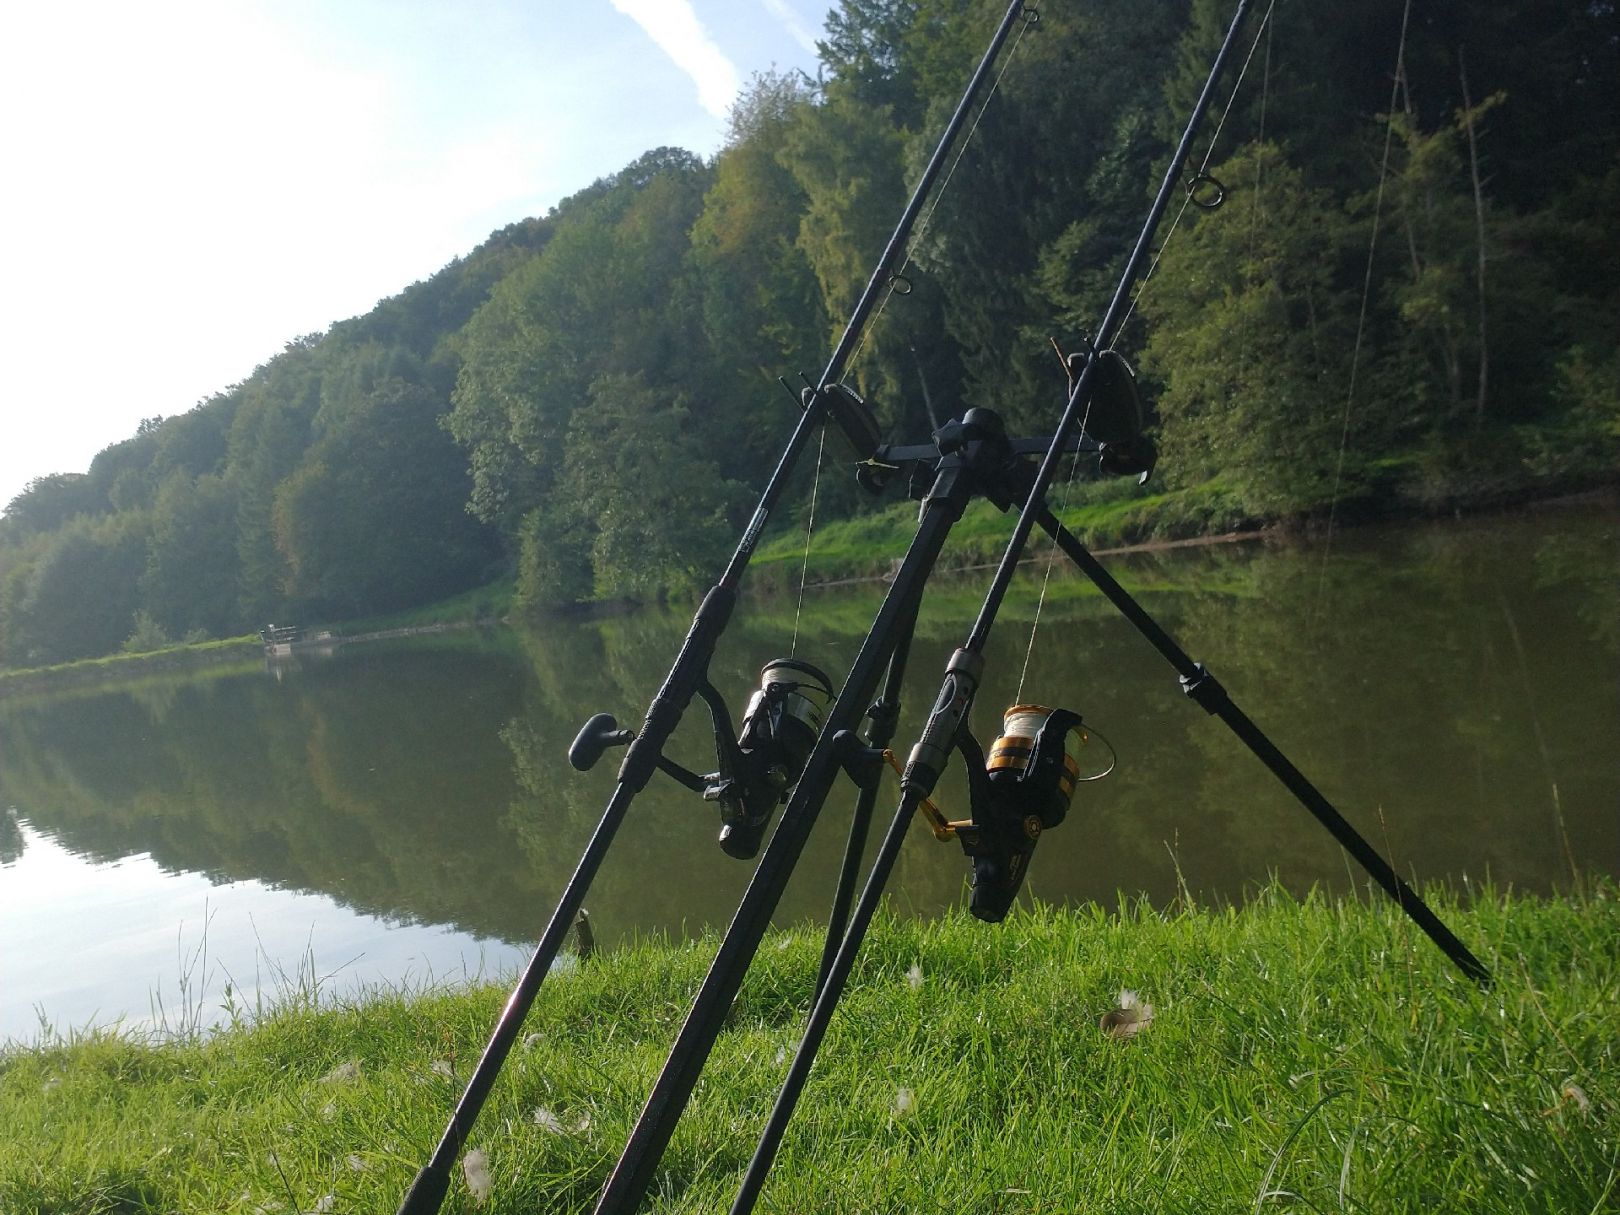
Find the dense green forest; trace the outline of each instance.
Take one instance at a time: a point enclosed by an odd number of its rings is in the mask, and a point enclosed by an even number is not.
[[[519,604],[539,611],[596,597],[685,592],[715,575],[791,427],[796,406],[773,379],[819,369],[1003,6],[998,0],[843,0],[827,17],[819,77],[758,76],[735,105],[728,142],[712,160],[661,147],[359,316],[293,342],[237,385],[102,450],[86,473],[38,477],[0,517],[0,664],[18,667],[261,627],[268,619],[335,619],[397,610],[515,574]],[[1348,7],[1284,0],[1258,10],[1197,153],[1229,195],[1219,211],[1185,211],[1120,339],[1153,399],[1161,484],[1182,496],[1178,528],[1319,513],[1334,504],[1410,510],[1566,488],[1614,475],[1620,433],[1620,12],[1606,0],[1378,0]],[[1232,0],[1048,0],[1025,32],[910,256],[910,293],[891,297],[849,373],[896,439],[926,436],[931,418],[989,404],[1027,433],[1051,428],[1065,387],[1048,338],[1072,349],[1096,322],[1228,18]],[[818,489],[824,516],[866,509],[841,471]]]

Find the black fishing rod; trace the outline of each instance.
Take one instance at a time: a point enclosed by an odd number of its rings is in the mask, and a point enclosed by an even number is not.
[[[1040,833],[1062,822],[1076,778],[1065,740],[1082,725],[1075,713],[1020,704],[1007,710],[1005,732],[987,759],[966,724],[983,667],[982,649],[1032,525],[1038,521],[1136,626],[1176,665],[1188,693],[1227,724],[1336,836],[1467,975],[1486,982],[1489,973],[1211,679],[1203,667],[1187,657],[1051,514],[1043,499],[1059,457],[1079,446],[1071,431],[1085,430],[1098,387],[1118,382],[1122,360],[1109,349],[1129,295],[1189,153],[1249,5],[1241,0],[1100,328],[1101,341],[1084,352],[1060,424],[1033,476],[991,411],[977,409],[937,432],[933,487],[926,492],[918,530],[839,695],[651,1094],[596,1207],[597,1215],[627,1215],[638,1208],[717,1038],[832,782],[844,770],[866,793],[880,748],[862,745],[854,729],[886,666],[890,695],[904,663],[922,589],[954,521],[974,493],[1005,509],[1022,502],[1018,525],[966,645],[953,654],[941,694],[903,775],[901,801],[832,963],[824,965],[806,1032],[732,1208],[733,1215],[747,1215],[757,1198],[909,826],[953,751],[966,758],[974,815],[963,823],[936,822],[936,836],[958,838],[973,862],[972,910],[981,920],[1000,921],[1012,906]],[[1152,456],[1139,437],[1123,434],[1111,454],[1103,442],[1102,464],[1118,472],[1144,471]]]
[[[887,243],[820,377],[804,396],[804,410],[723,573],[701,603],[671,669],[648,708],[642,728],[628,739],[609,722],[594,718],[595,733],[576,742],[576,767],[613,742],[629,741],[614,790],[546,928],[507,1003],[430,1160],[423,1166],[398,1208],[398,1215],[433,1215],[440,1209],[452,1178],[454,1165],[521,1029],[524,1020],[581,909],[587,893],[634,798],[660,768],[689,784],[691,775],[663,757],[663,750],[694,695],[701,695],[720,718],[707,673],[716,645],[734,610],[741,579],[813,429],[829,420],[837,426],[861,458],[868,458],[878,443],[877,426],[858,399],[839,384],[880,299],[894,284],[912,231],[990,75],[991,69],[1020,18],[1034,18],[1022,0],[1013,0],[1008,6]],[[738,854],[749,854],[745,838],[737,843]],[[744,824],[756,838],[764,825]]]
[[[983,667],[983,649],[1035,523],[1050,517],[1045,498],[1071,432],[1083,425],[1083,411],[1091,406],[1098,376],[1105,373],[1113,342],[1127,312],[1129,296],[1175,185],[1183,175],[1196,127],[1210,102],[1220,67],[1243,20],[1249,0],[1240,0],[1215,66],[1204,88],[1098,331],[1097,340],[1088,345],[1061,418],[966,642],[953,656],[934,711],[902,777],[902,801],[911,800],[913,811],[930,792],[956,739],[963,731]],[[1341,844],[1466,976],[1487,985],[1490,972],[1446,927],[1425,903],[1249,718],[1234,705],[1224,687],[1199,663],[1186,654],[1070,535],[1060,529],[1053,534],[1059,545],[1176,669],[1183,691],[1207,712],[1220,718]],[[1188,188],[1195,191],[1209,179],[1201,174]]]
[[[637,1209],[706,1062],[832,784],[841,770],[861,771],[861,747],[855,731],[885,667],[904,657],[916,604],[953,523],[975,493],[987,496],[1003,509],[1038,500],[1045,481],[1031,482],[1028,497],[1009,495],[1018,456],[989,411],[972,411],[935,436],[939,459],[932,488],[926,492],[917,531],[799,779],[635,1127],[599,1199],[595,1215],[628,1215]],[[736,1210],[750,1209],[814,1054],[813,1043],[835,1005],[876,900],[882,877],[875,870],[830,968],[825,966],[806,1037],[784,1095],[767,1126]],[[1242,0],[1141,232],[1108,315],[1113,318],[1126,295],[1188,160],[1193,135],[1207,110],[1248,4]],[[1047,454],[1040,471],[1050,480],[1050,465],[1078,444],[1071,436],[1075,401],[1090,393],[1098,374],[1095,361],[1087,360],[1064,415],[1065,427],[1040,447]],[[903,836],[907,823],[927,794],[916,793],[885,841],[878,867]],[[936,739],[944,734],[938,707],[930,720]],[[955,746],[960,727],[945,738],[945,752]]]

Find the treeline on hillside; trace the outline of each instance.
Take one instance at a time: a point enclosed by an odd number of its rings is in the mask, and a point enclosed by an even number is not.
[[[355,319],[291,344],[236,387],[102,450],[88,472],[37,478],[0,519],[0,664],[30,666],[179,637],[239,633],[272,619],[356,617],[429,601],[515,571],[520,603],[535,608],[699,586],[716,572],[793,421],[795,406],[773,378],[819,369],[1002,8],[1000,0],[844,0],[828,15],[819,79],[762,75],[738,99],[727,144],[713,160],[660,148]],[[1154,398],[1162,485],[1194,490],[1223,521],[1321,509],[1330,499],[1437,501],[1606,475],[1620,440],[1620,120],[1620,19],[1611,0],[1417,0],[1331,6],[1281,0],[1198,144],[1228,203],[1182,217],[1121,340]],[[849,374],[896,438],[921,438],[934,416],[990,404],[1026,433],[1051,428],[1063,383],[1048,337],[1072,349],[1095,324],[1230,13],[1230,0],[1050,0],[1024,36],[911,257],[908,294],[891,298]],[[847,476],[821,484],[819,512],[859,509]]]

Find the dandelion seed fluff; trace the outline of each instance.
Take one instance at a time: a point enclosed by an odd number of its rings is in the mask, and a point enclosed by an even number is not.
[[[488,1168],[488,1154],[482,1149],[473,1149],[466,1154],[463,1160],[463,1171],[469,1191],[477,1204],[482,1205],[489,1197],[493,1189],[493,1183]]]
[[[1103,1015],[1099,1022],[1099,1027],[1110,1036],[1119,1039],[1129,1039],[1151,1024],[1154,1014],[1153,1006],[1141,1000],[1135,992],[1129,989],[1121,989],[1117,1006]]]
[[[544,1107],[536,1107],[533,1112],[532,1119],[535,1124],[550,1133],[558,1135],[563,1134],[563,1126],[556,1114]]]
[[[321,1078],[320,1083],[345,1083],[357,1080],[361,1074],[360,1062],[351,1060],[337,1066]]]
[[[916,1111],[916,1097],[914,1091],[909,1087],[901,1086],[896,1092],[893,1105],[893,1111],[896,1117],[903,1118],[911,1116]]]
[[[923,973],[920,963],[914,963],[907,972],[906,980],[911,990],[916,991],[920,989],[923,983]]]

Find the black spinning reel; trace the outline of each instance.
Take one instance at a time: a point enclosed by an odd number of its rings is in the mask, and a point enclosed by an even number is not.
[[[1079,776],[1078,762],[1067,748],[1071,734],[1085,742],[1081,716],[1069,710],[1026,704],[1010,706],[1004,713],[1003,731],[985,758],[971,735],[964,731],[962,749],[967,761],[972,812],[971,823],[956,826],[955,834],[973,863],[971,913],[987,923],[1004,920],[1023,882],[1034,849],[1044,831],[1060,825],[1066,817]]]
[[[755,857],[771,815],[799,779],[820,732],[823,712],[834,696],[830,680],[819,668],[800,660],[789,658],[770,661],[761,671],[760,684],[748,702],[740,731],[733,731],[729,712],[719,692],[705,678],[695,689],[710,709],[715,734],[717,771],[702,776],[660,755],[657,767],[720,808],[719,844],[725,853],[741,860]],[[620,727],[612,714],[600,713],[587,720],[567,752],[571,765],[582,772],[594,766],[607,747],[629,744],[635,732]]]
[[[939,840],[957,839],[973,864],[970,910],[975,917],[992,924],[1005,918],[1022,885],[1040,835],[1065,821],[1077,782],[1105,777],[1113,767],[1082,779],[1070,738],[1084,746],[1090,735],[1077,712],[1021,703],[1005,709],[1002,731],[987,755],[966,727],[959,732],[954,746],[966,760],[972,815],[968,820],[948,822],[930,799],[923,799],[920,808]]]

